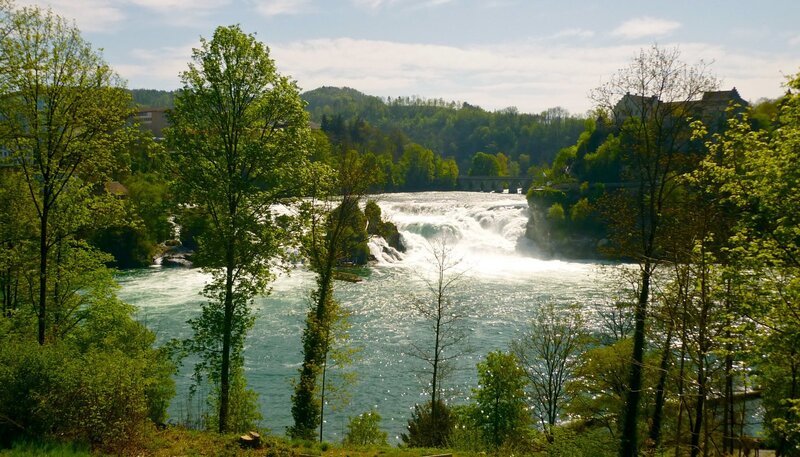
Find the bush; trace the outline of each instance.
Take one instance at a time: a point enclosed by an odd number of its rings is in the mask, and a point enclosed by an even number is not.
[[[479,387],[474,392],[477,407],[475,411],[475,420],[478,426],[482,430],[485,441],[490,446],[497,449],[509,438],[520,435],[526,428],[530,420],[526,407],[525,390],[527,379],[525,372],[514,354],[497,351],[487,354],[485,360],[477,364]]]
[[[353,445],[387,445],[387,433],[380,429],[381,416],[375,411],[370,411],[355,417],[351,417],[347,425],[347,430],[342,444]]]
[[[6,340],[0,351],[0,385],[4,386],[0,394],[0,416],[7,419],[0,424],[0,436],[5,446],[16,440],[28,438],[39,440],[49,438],[66,439],[89,444],[98,449],[116,453],[140,444],[145,432],[152,422],[148,420],[153,414],[162,418],[165,410],[153,407],[154,402],[166,407],[166,399],[148,398],[148,391],[155,385],[166,382],[171,385],[171,380],[152,379],[152,361],[144,357],[130,357],[119,351],[92,350],[83,354],[63,343],[55,343],[40,347],[34,342],[16,342]]]
[[[401,434],[401,440],[409,447],[444,447],[448,442],[454,426],[454,419],[450,410],[441,400],[437,400],[437,426],[434,427],[430,401],[422,406],[415,404],[412,416],[408,421],[408,433]]]
[[[554,203],[549,207],[547,215],[548,220],[555,223],[559,223],[565,221],[565,212],[563,206],[559,203]]]
[[[81,295],[81,320],[77,321],[68,333],[63,332],[43,346],[38,345],[28,327],[22,326],[22,334],[16,331],[0,332],[0,440],[0,446],[23,440],[68,440],[89,445],[101,451],[118,454],[136,450],[143,442],[145,433],[153,424],[164,420],[169,399],[174,394],[173,365],[164,351],[152,348],[155,336],[132,318],[133,308],[115,299],[113,283],[105,282],[100,269]]]

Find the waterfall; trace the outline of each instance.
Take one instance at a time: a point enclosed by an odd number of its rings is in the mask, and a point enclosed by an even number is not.
[[[370,247],[380,266],[399,267],[414,269],[426,268],[430,263],[430,242],[439,237],[445,237],[454,255],[471,271],[481,275],[514,275],[541,269],[544,265],[533,242],[524,236],[530,215],[525,195],[463,192],[427,192],[423,194],[384,194],[373,197],[382,209],[383,217],[397,225],[407,249],[406,254],[394,253],[386,249],[382,240],[371,240]]]

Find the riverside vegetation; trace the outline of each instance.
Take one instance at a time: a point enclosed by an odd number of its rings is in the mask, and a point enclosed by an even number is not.
[[[575,119],[556,109],[536,117],[507,110],[493,114],[465,104],[399,99],[387,101],[329,88],[307,93],[308,111],[294,81],[277,73],[267,47],[237,26],[220,27],[195,50],[175,95],[165,142],[156,142],[129,122],[135,112],[131,93],[70,22],[48,11],[0,1],[0,150],[4,151],[0,173],[0,296],[0,445],[12,454],[289,455],[312,452],[327,455],[414,455],[452,451],[466,455],[491,452],[501,455],[731,455],[763,445],[782,455],[800,455],[800,166],[800,75],[789,78],[785,97],[755,106],[726,106],[713,123],[697,114],[703,94],[718,89],[706,66],[684,64],[676,50],[647,48],[592,96],[598,105],[590,120]],[[414,406],[401,449],[389,449],[377,410],[351,418],[343,444],[322,443],[326,396],[346,392],[346,369],[355,352],[349,347],[347,307],[335,299],[336,277],[343,267],[362,262],[366,237],[380,234],[402,248],[396,227],[382,219],[377,204],[363,201],[371,190],[452,189],[460,166],[479,176],[511,176],[531,172],[548,178],[528,194],[532,205],[544,205],[550,238],[584,230],[606,238],[605,251],[636,264],[629,289],[618,290],[619,303],[589,324],[579,307],[543,306],[519,340],[486,355],[476,368],[479,381],[468,404],[447,404],[441,388],[449,363],[464,351],[458,308],[449,291],[459,275],[443,241],[434,251],[438,275],[427,281],[430,291],[411,304],[433,326],[429,341],[419,341],[416,354],[432,379],[428,400]],[[236,436],[256,428],[261,414],[243,371],[254,296],[265,294],[277,272],[301,261],[316,275],[302,337],[303,352],[293,393],[291,438],[264,436],[261,450],[240,449]],[[156,347],[154,334],[134,318],[134,309],[118,299],[111,265],[146,264],[171,236],[173,218],[180,224],[182,244],[194,247],[193,261],[213,278],[201,291],[207,301],[191,324],[193,336]],[[196,396],[206,392],[207,414],[190,424],[167,425],[166,410],[175,390],[172,375],[188,354],[195,363]],[[756,438],[746,426],[758,400],[762,431]],[[114,190],[117,181],[126,183],[127,198]],[[320,120],[321,130],[310,129],[310,116]],[[597,184],[625,183],[612,189]]]

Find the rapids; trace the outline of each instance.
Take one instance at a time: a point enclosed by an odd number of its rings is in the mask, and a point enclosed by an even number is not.
[[[424,364],[408,354],[412,341],[421,342],[428,338],[427,325],[412,309],[413,300],[425,298],[422,279],[433,273],[429,240],[446,234],[463,276],[451,298],[462,307],[471,350],[459,358],[456,371],[444,381],[445,396],[452,403],[467,402],[476,383],[475,364],[492,350],[507,349],[508,343],[525,325],[532,312],[542,303],[579,304],[589,314],[611,300],[609,289],[615,283],[602,264],[591,262],[572,262],[536,259],[536,247],[523,237],[528,214],[524,195],[458,192],[382,194],[375,197],[385,217],[397,225],[409,250],[403,254],[394,252],[381,240],[372,240],[369,247],[378,260],[361,283],[336,283],[336,295],[350,313],[350,346],[361,349],[349,369],[355,373],[355,381],[346,380],[345,399],[331,397],[326,408],[325,439],[340,442],[349,417],[375,408],[382,415],[382,427],[389,433],[390,441],[398,440],[415,402],[425,402],[427,380],[416,375]],[[302,361],[300,338],[314,275],[299,269],[274,281],[270,295],[255,299],[256,322],[247,339],[245,369],[249,387],[258,392],[264,426],[281,435],[291,423],[292,382]],[[198,315],[203,298],[199,294],[208,277],[196,269],[154,267],[120,273],[121,299],[137,306],[139,319],[155,331],[160,341],[191,336],[187,320]],[[170,407],[171,421],[195,420],[203,410],[206,391],[188,401],[192,361],[188,360],[176,378],[178,391]],[[329,372],[336,377],[342,370],[332,367]]]

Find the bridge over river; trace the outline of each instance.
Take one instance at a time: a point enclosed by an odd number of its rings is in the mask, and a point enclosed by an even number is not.
[[[457,179],[456,190],[463,191],[488,192],[504,192],[507,188],[509,193],[527,193],[533,183],[532,178],[523,176],[514,177],[506,176],[501,177],[491,176],[459,176]],[[600,184],[606,189],[634,188],[638,187],[639,183],[634,181],[629,182],[592,183],[595,184]],[[563,191],[567,191],[576,190],[580,187],[580,183],[560,183],[546,186],[547,187]]]

